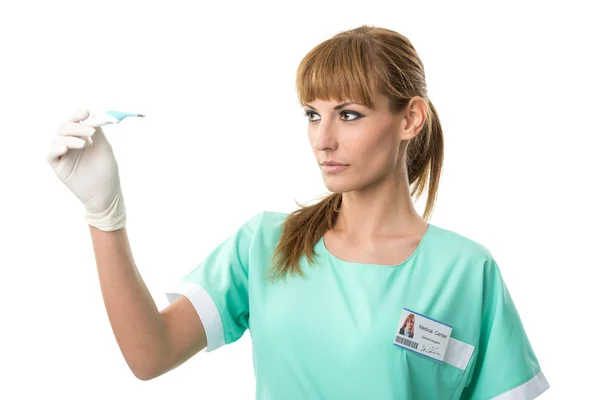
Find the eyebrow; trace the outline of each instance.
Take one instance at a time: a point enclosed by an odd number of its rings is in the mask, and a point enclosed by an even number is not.
[[[351,102],[347,102],[345,103],[341,103],[334,107],[334,110],[338,110],[348,105],[352,104],[363,105],[360,103]],[[301,105],[306,106],[316,111],[316,108],[308,104],[303,104]]]

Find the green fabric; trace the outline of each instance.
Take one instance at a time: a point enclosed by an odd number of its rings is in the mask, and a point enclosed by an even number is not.
[[[221,317],[225,344],[235,343],[248,329],[252,340],[257,399],[315,400],[356,399],[491,399],[530,380],[540,372],[540,367],[496,262],[487,248],[471,239],[431,224],[415,252],[402,264],[391,266],[349,262],[339,259],[326,249],[322,238],[315,244],[316,262],[312,267],[304,257],[300,262],[306,278],[295,276],[268,285],[264,276],[271,264],[271,257],[281,235],[281,226],[287,214],[265,211],[254,216],[217,247],[182,280],[203,287],[213,300]],[[451,337],[475,347],[465,369],[432,360],[393,344],[403,306],[453,327]]]

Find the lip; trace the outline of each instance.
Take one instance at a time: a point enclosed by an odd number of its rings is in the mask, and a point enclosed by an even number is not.
[[[333,173],[338,172],[344,170],[350,166],[348,165],[343,165],[339,164],[337,165],[333,165],[321,164],[322,168],[328,173]]]
[[[320,164],[322,165],[330,165],[334,166],[337,165],[343,166],[347,166],[349,164],[345,164],[335,161],[325,161]]]

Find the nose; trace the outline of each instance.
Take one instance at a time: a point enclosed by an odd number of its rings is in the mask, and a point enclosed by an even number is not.
[[[337,134],[336,129],[333,122],[328,123],[328,122],[321,120],[318,125],[315,129],[316,131],[313,146],[314,144],[315,149],[320,151],[329,150],[335,150],[337,147]]]

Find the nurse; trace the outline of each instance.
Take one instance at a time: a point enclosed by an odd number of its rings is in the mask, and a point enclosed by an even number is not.
[[[238,340],[248,330],[252,340],[257,399],[318,400],[356,399],[399,400],[419,399],[524,400],[536,398],[549,388],[494,255],[484,245],[449,229],[429,223],[442,171],[444,143],[441,122],[427,91],[424,66],[410,40],[393,30],[363,26],[340,33],[314,47],[299,64],[296,83],[300,104],[306,114],[308,139],[329,194],[288,214],[271,211],[258,211],[166,291],[170,304],[159,312],[133,262],[125,227],[125,208],[114,154],[101,128],[87,128],[80,124],[90,113],[80,109],[62,126],[47,159],[65,185],[86,205],[85,219],[90,228],[103,295],[109,319],[123,355],[136,377],[147,381],[172,370],[200,351],[213,351]],[[423,217],[416,212],[412,199],[429,189]],[[92,208],[86,199],[96,199]]]
[[[423,399],[524,400],[536,398],[549,387],[492,252],[483,245],[453,231],[427,222],[432,212],[442,169],[444,143],[440,118],[428,95],[423,64],[410,41],[399,33],[383,28],[363,26],[338,34],[313,48],[299,64],[296,83],[300,103],[307,117],[308,138],[326,187],[332,192],[314,204],[304,206],[289,214],[267,211],[256,214],[166,292],[171,303],[165,312],[172,315],[189,306],[181,297],[189,299],[205,327],[208,352],[238,340],[247,329],[251,332],[257,399]],[[427,186],[428,196],[423,218],[416,212],[411,195],[419,196]]]

